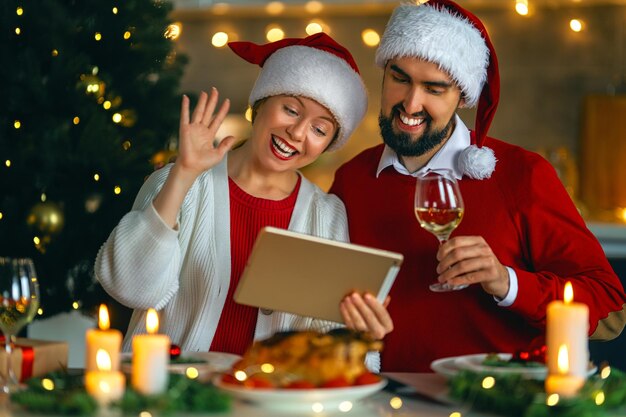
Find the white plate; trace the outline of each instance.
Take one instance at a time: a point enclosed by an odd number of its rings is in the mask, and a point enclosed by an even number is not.
[[[431,369],[436,372],[447,377],[453,377],[461,370],[468,370],[476,372],[499,374],[519,374],[527,378],[541,380],[545,379],[547,372],[546,366],[530,367],[511,367],[487,366],[482,364],[488,354],[473,354],[444,358],[436,360],[431,363]],[[597,371],[597,367],[590,363],[587,374],[588,376],[593,374]],[[507,353],[499,353],[498,356],[504,360],[509,360],[512,355]]]
[[[170,372],[184,374],[187,368],[192,367],[196,368],[200,374],[211,372],[224,372],[230,369],[235,362],[241,359],[241,356],[234,354],[219,352],[183,352],[179,357],[192,360],[197,358],[198,362],[182,363],[170,363],[168,367]],[[127,361],[131,359],[131,353],[122,353],[122,362],[121,367],[123,372],[131,373],[132,368],[132,363]]]
[[[247,388],[221,382],[221,376],[217,375],[212,382],[220,389],[238,399],[251,402],[263,407],[277,409],[307,411],[315,410],[320,411],[320,407],[325,411],[337,409],[341,403],[348,401],[353,403],[379,391],[388,383],[383,377],[379,383],[340,388],[293,389]]]

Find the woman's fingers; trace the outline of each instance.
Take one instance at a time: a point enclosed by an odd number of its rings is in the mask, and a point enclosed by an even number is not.
[[[210,94],[205,102],[205,105],[202,110],[202,114],[201,119],[199,122],[205,126],[209,127],[210,124],[213,118],[213,114],[218,102],[219,94],[216,88],[212,86]]]
[[[201,123],[207,104],[208,96],[206,92],[202,91],[200,94],[196,107],[195,107],[191,117],[191,123]]]
[[[181,126],[189,124],[189,100],[188,96],[184,95],[183,96],[181,101],[181,105],[180,124]]]

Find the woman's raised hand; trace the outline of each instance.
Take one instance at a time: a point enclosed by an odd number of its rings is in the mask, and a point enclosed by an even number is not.
[[[176,162],[178,170],[194,177],[198,176],[203,172],[217,165],[234,144],[235,140],[234,136],[228,136],[219,143],[216,139],[216,134],[229,110],[230,102],[227,98],[220,106],[218,111],[214,115],[218,102],[219,92],[213,87],[210,93],[201,92],[198,102],[190,118],[190,99],[184,95],[182,100],[179,136],[179,152]]]

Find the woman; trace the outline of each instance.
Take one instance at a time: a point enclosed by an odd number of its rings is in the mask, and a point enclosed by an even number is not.
[[[178,159],[175,163],[155,172],[146,182],[137,197],[132,211],[123,217],[99,252],[95,267],[97,277],[107,292],[121,303],[134,309],[125,343],[128,350],[132,335],[144,331],[146,309],[153,307],[160,311],[160,329],[186,351],[222,351],[242,354],[254,339],[265,338],[279,330],[306,329],[327,330],[339,324],[278,312],[266,314],[255,308],[236,304],[232,297],[259,229],[269,225],[337,240],[348,240],[346,211],[339,199],[325,193],[302,176],[297,170],[314,161],[323,152],[340,148],[366,113],[367,95],[356,65],[349,52],[325,34],[318,34],[302,39],[287,39],[264,45],[239,42],[228,44],[239,56],[263,67],[249,98],[254,107],[251,138],[232,151],[235,138],[228,137],[217,143],[215,135],[230,107],[227,99],[217,110],[218,92],[202,93],[193,112],[189,114],[189,99],[184,96],[182,102]],[[393,328],[391,320],[384,306],[373,297],[354,294],[343,300],[340,310],[348,327],[368,331],[380,339]],[[368,359],[371,368],[377,371],[377,364]]]

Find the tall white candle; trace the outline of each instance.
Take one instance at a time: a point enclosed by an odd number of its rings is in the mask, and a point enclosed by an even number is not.
[[[564,301],[557,300],[550,302],[547,308],[547,326],[546,333],[547,359],[548,373],[553,375],[562,374],[559,370],[558,362],[559,348],[563,345],[567,346],[568,356],[568,367],[567,374],[586,378],[589,359],[588,345],[589,311],[585,304],[573,302],[573,285],[569,282],[565,285],[564,296]]]
[[[132,346],[132,372],[131,379],[133,388],[137,391],[145,395],[159,394],[166,390],[168,381],[168,372],[170,341],[169,337],[158,333],[158,315],[154,309],[149,309],[147,314],[146,323],[146,327],[148,334],[137,335],[133,337]]]
[[[120,355],[119,353],[121,349],[122,335],[120,331],[114,329],[110,329],[110,323],[108,311],[106,305],[102,304],[99,309],[98,329],[89,329],[86,333],[86,362],[85,367],[86,371],[94,371],[98,369],[96,359],[97,351],[101,349],[106,351],[110,357],[111,367],[111,371],[118,371],[120,367]]]

